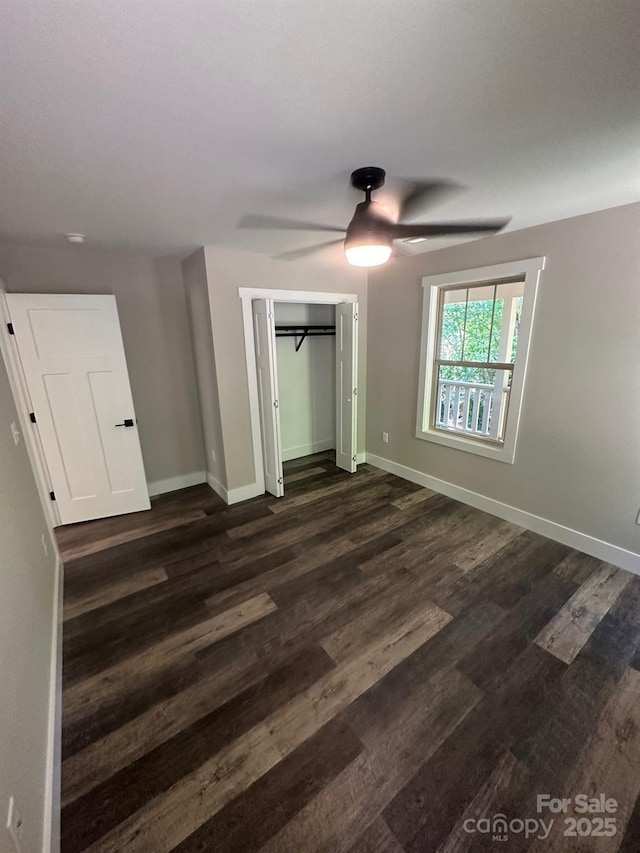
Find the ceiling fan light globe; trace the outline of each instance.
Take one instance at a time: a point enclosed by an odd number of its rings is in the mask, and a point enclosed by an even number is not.
[[[351,265],[362,267],[369,267],[381,265],[387,262],[391,254],[391,246],[386,244],[378,245],[367,245],[345,246],[345,253],[347,260]]]
[[[391,237],[389,221],[376,215],[373,202],[365,202],[358,205],[353,218],[348,227],[344,245],[346,258],[351,265],[362,267],[369,267],[381,265],[388,261],[392,251],[393,242]]]

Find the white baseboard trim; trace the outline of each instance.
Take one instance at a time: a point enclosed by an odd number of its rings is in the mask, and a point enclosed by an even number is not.
[[[505,520],[517,524],[534,532],[639,575],[640,573],[640,555],[573,529],[432,476],[368,452],[365,460],[374,466]]]
[[[254,498],[265,494],[265,491],[259,487],[257,483],[253,483],[248,485],[230,490],[226,490],[216,480],[216,486],[208,479],[209,485],[230,505]],[[330,446],[317,447],[315,450],[310,450],[308,454],[334,448],[334,444],[332,441]],[[366,460],[366,453],[362,452],[357,454],[357,464],[363,464]],[[298,458],[297,456],[290,458]]]
[[[173,477],[148,483],[148,488],[150,497],[189,487],[207,482],[207,476],[205,471],[197,471],[186,474]]]
[[[206,473],[205,480],[212,489],[229,505],[231,505],[263,495],[265,493],[256,482],[240,487],[229,490],[218,481],[211,473]],[[309,453],[301,453],[300,456],[308,455],[322,450],[333,449],[333,441],[328,447],[324,441],[321,447],[313,445],[315,449],[307,451]],[[365,452],[357,453],[357,464],[364,464],[367,460],[367,455]],[[299,458],[298,455],[289,458]]]
[[[228,495],[227,490],[211,473],[207,472],[206,475],[206,481],[210,488],[215,492],[228,504]]]
[[[207,472],[206,481],[211,488],[229,505],[253,498],[265,493],[260,489],[257,483],[253,483],[245,486],[229,490],[224,486],[211,474]]]
[[[287,461],[310,455],[335,448],[335,439],[331,438],[325,440],[319,441],[282,450],[282,460]]]
[[[225,487],[215,478],[210,473],[206,473],[206,481],[213,490],[229,505],[252,499],[266,493],[257,483],[248,484],[244,486],[229,490]],[[357,454],[357,464],[364,464],[367,460],[367,455],[364,451]],[[313,452],[320,452],[320,449],[333,449],[333,442],[330,447],[325,447],[314,450],[310,450],[309,454]],[[297,455],[290,458],[299,458]],[[308,455],[307,453],[299,455]]]
[[[257,483],[253,483],[245,486],[236,488],[228,491],[228,502],[230,505],[254,498],[264,494],[264,489],[260,489]]]
[[[62,679],[63,573],[62,562],[52,536],[51,543],[55,553],[54,584],[54,597],[52,619],[49,702],[45,790],[45,798],[43,822],[43,838],[42,849],[43,853],[57,853],[60,849],[61,776],[62,744]]]

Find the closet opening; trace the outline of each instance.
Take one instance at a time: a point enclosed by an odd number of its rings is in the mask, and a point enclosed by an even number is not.
[[[264,490],[280,498],[284,493],[283,462],[333,450],[337,466],[349,472],[356,471],[357,331],[357,302],[327,298],[317,302],[298,297],[289,299],[286,291],[279,291],[285,298],[251,299],[250,303],[253,326],[253,354],[247,349],[248,368],[253,360],[255,364],[255,394],[250,377],[249,387],[252,409],[258,416],[252,421],[259,429],[259,446],[254,448],[258,475],[264,474]]]
[[[335,341],[335,305],[276,302],[274,306],[281,452],[283,462],[301,458],[323,451],[336,449],[336,372]]]

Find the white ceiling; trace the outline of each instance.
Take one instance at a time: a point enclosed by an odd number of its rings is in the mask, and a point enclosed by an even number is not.
[[[470,188],[425,213],[425,220],[513,214],[512,229],[640,199],[640,2],[634,0],[135,0],[4,0],[0,9],[0,234],[5,239],[53,241],[66,232],[85,232],[89,245],[143,247],[165,252],[213,243],[274,253],[323,240],[313,234],[237,231],[236,222],[243,213],[267,213],[346,226],[359,195],[347,185],[350,170],[373,163],[398,176],[453,178]]]

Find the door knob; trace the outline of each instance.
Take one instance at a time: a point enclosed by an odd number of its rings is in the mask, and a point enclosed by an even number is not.
[[[133,427],[134,423],[133,419],[127,418],[125,418],[123,423],[117,424],[114,425],[117,427]]]

